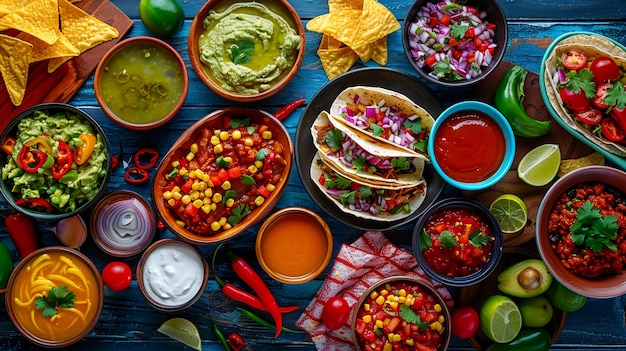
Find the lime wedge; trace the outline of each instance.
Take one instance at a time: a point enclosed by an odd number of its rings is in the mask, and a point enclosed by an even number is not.
[[[512,341],[518,334],[522,327],[522,320],[521,313],[517,305],[510,298],[503,295],[491,295],[482,305],[479,312],[481,330],[493,341],[499,343],[506,343]]]
[[[184,318],[173,318],[164,322],[157,330],[157,331],[194,349],[200,351],[202,350],[201,339],[197,327],[190,321]]]
[[[561,158],[559,146],[556,144],[543,144],[531,150],[525,155],[524,155],[519,164],[517,170],[519,178],[530,185],[537,186],[542,186],[547,184],[554,179],[559,169]]]
[[[521,198],[513,194],[503,194],[493,201],[489,209],[496,219],[504,233],[515,233],[523,229],[526,225],[528,217],[527,207]]]

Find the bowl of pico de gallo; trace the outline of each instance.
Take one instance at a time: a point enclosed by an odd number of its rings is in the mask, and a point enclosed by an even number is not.
[[[496,0],[472,0],[468,1],[450,0],[437,1],[431,0],[416,0],[407,11],[402,31],[402,42],[405,55],[418,74],[431,83],[448,87],[460,87],[472,85],[485,78],[491,73],[503,58],[508,40],[508,32],[505,14]]]

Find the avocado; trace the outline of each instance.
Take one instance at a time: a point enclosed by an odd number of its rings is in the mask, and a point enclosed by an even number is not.
[[[551,284],[553,279],[544,262],[539,259],[526,259],[510,266],[501,272],[498,276],[498,290],[515,297],[525,298],[534,297],[542,294],[547,291]]]

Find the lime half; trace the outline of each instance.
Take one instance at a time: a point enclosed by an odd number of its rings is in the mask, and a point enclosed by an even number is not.
[[[547,184],[554,179],[559,169],[561,158],[559,146],[556,144],[543,144],[531,150],[525,155],[524,155],[519,164],[517,170],[519,178],[530,185],[537,186],[542,186]]]
[[[201,339],[197,328],[192,322],[184,318],[173,318],[164,322],[157,330],[157,331],[194,349],[200,351],[202,350]]]
[[[493,201],[489,209],[496,219],[504,233],[515,233],[523,229],[526,225],[528,217],[527,207],[521,198],[513,194],[503,194]]]
[[[481,330],[493,341],[499,343],[506,343],[512,341],[518,334],[522,327],[522,320],[521,313],[517,305],[510,298],[503,295],[491,295],[482,305],[479,313]]]

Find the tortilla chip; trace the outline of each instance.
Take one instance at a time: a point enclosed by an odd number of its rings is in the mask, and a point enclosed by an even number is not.
[[[374,0],[365,0],[359,24],[356,30],[357,35],[349,46],[355,47],[359,47],[376,41],[401,28],[401,26],[391,11],[390,11],[383,5]]]
[[[330,13],[315,17],[307,23],[306,28],[311,31],[327,34],[351,47],[356,33],[355,30],[362,14],[362,10],[344,10],[333,13]]]
[[[590,154],[579,158],[573,159],[569,159],[561,160],[557,176],[560,177],[576,169],[587,166],[596,165],[605,165],[605,158],[600,152],[594,152]]]
[[[18,10],[29,3],[32,0],[0,0],[0,17],[9,14]]]
[[[372,48],[372,52],[371,59],[377,63],[382,66],[386,66],[388,62],[388,55],[387,36],[381,38],[372,44],[370,44]]]
[[[330,13],[338,12],[344,10],[361,10],[363,7],[363,0],[329,0],[328,3]]]
[[[25,94],[30,61],[33,45],[20,39],[2,34],[0,34],[0,72],[9,95],[12,102],[15,106],[19,106],[21,103]]]
[[[335,47],[339,42],[324,33],[321,44],[317,52],[325,72],[328,78],[332,79],[348,71],[358,59],[358,55],[348,46]],[[330,46],[332,42],[333,47]]]
[[[25,33],[20,33],[17,37],[28,42],[33,44],[33,48],[31,62],[36,62],[58,57],[77,56],[80,54],[79,50],[62,34],[60,34],[59,38],[53,45],[49,45],[38,39]]]
[[[0,28],[6,29],[11,28],[27,33],[37,38],[50,45],[54,44],[57,40],[59,36],[59,9],[57,0],[34,0],[19,9],[0,18]]]
[[[117,38],[120,35],[117,29],[88,14],[79,8],[73,5],[67,0],[59,0],[59,11],[61,27],[61,33],[82,53],[104,42]],[[51,59],[48,66],[48,72],[52,72],[72,57],[60,57]]]

